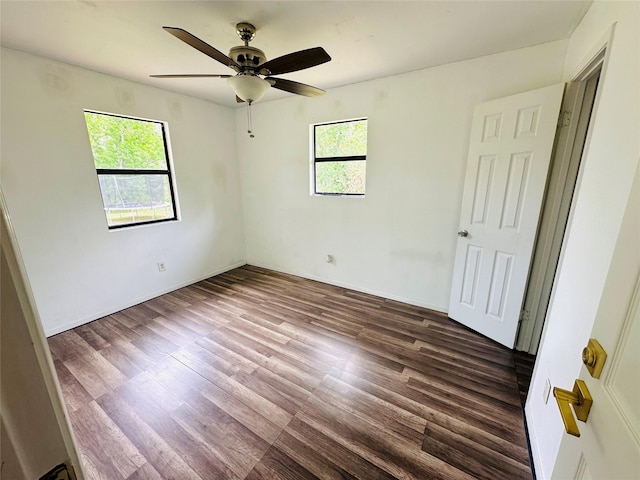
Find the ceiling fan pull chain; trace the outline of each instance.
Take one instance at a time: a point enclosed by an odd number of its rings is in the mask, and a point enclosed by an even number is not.
[[[252,123],[251,108],[252,102],[250,101],[248,102],[247,111],[248,131],[249,136],[250,138],[254,138],[254,134],[252,132]]]

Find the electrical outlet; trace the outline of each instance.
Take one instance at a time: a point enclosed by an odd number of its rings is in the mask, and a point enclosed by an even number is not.
[[[158,271],[160,272],[164,272],[166,270],[166,266],[164,262],[159,262],[157,263]]]
[[[545,387],[543,393],[543,398],[545,405],[546,403],[547,405],[551,390],[551,384],[549,379],[547,378],[545,383]]]

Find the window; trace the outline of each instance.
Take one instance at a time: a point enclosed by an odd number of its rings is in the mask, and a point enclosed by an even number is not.
[[[105,212],[109,229],[168,221],[177,219],[172,176],[169,164],[169,156],[164,123],[89,111],[85,111],[85,117]]]
[[[367,146],[367,119],[353,120],[313,125],[313,161],[314,193],[321,195],[356,195],[363,196],[365,192],[366,160]]]

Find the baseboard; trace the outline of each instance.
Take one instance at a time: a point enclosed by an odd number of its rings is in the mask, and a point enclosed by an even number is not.
[[[210,273],[173,285],[144,296],[110,308],[108,310],[97,312],[83,318],[72,321],[49,330],[45,330],[45,336],[49,337],[85,324],[139,304],[157,297],[187,286],[245,265],[246,261],[241,261]]]
[[[156,291],[150,294],[110,308],[104,311],[94,313],[90,315],[56,327],[52,329],[45,330],[46,338],[85,324],[152,299],[162,295],[193,284],[203,280],[237,268],[247,264],[247,262],[242,261],[196,278]],[[304,274],[273,266],[256,262],[251,262],[250,265],[304,278],[384,298],[436,311],[442,313],[447,314],[448,310],[442,307],[387,293],[344,282],[340,282],[325,278],[312,275]]]
[[[441,313],[448,314],[447,308],[416,301],[415,300],[359,286],[343,282],[339,282],[334,280],[307,274],[303,274],[278,267],[273,266],[256,262],[247,262],[247,264],[253,266],[270,270],[316,281],[376,296],[383,298],[400,302],[436,311]]]

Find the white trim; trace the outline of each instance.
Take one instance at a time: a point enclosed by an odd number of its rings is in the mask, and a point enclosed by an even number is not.
[[[569,105],[572,85],[583,84],[600,68],[600,82],[604,79],[605,71],[609,56],[609,46],[612,42],[616,23],[610,26],[589,51],[574,68],[571,75],[565,79],[567,83],[563,100],[562,110],[571,109],[572,117],[569,128],[573,130],[564,145],[559,143],[554,147],[552,168],[557,168],[560,164],[564,170],[569,168],[570,156],[574,155],[573,147],[584,86]],[[557,271],[549,268],[549,263],[543,264],[533,264],[530,272],[523,305],[528,321],[521,324],[516,341],[516,349],[536,355],[541,343],[541,336],[546,318],[542,317],[540,307],[544,285],[555,278]],[[542,223],[537,234],[534,254],[548,254],[552,244],[564,236],[569,224],[568,219],[565,229],[557,230],[557,222],[555,218],[547,231],[540,230]],[[549,207],[547,203],[554,202],[553,209],[559,208],[564,196],[562,189],[551,190],[548,184],[542,212]],[[590,113],[591,118],[595,116],[602,86],[600,85],[597,89]],[[590,133],[590,128],[585,134],[584,146],[580,153],[581,158],[587,150]],[[572,193],[577,191],[581,169],[579,169]],[[556,143],[562,134],[559,129],[556,134]],[[560,145],[564,150],[562,158],[559,153]],[[566,146],[570,141],[571,147]],[[556,265],[560,264],[560,258]]]
[[[355,285],[309,274],[303,274],[271,265],[251,262],[247,262],[247,265],[253,266],[312,280],[331,285],[349,289],[355,291],[372,295],[379,297],[404,303],[409,305],[416,306],[432,310],[441,313],[448,314],[447,308],[420,302],[408,298],[387,293],[372,289],[365,288]]]
[[[617,22],[614,22],[609,26],[601,36],[594,44],[591,48],[573,68],[567,81],[579,81],[586,78],[590,75],[593,68],[597,67],[596,61],[597,57],[601,55],[604,50],[609,50],[609,46],[613,44],[613,39]],[[610,55],[610,51],[606,51],[602,63],[601,79],[603,77],[609,62]]]
[[[569,216],[569,210],[574,193],[577,189],[584,149],[576,147],[576,141],[582,138],[585,147],[590,134],[588,127],[590,118],[594,115],[599,92],[599,88],[590,96],[587,84],[595,74],[601,76],[607,48],[604,44],[597,52],[591,62],[582,69],[580,74],[567,84],[561,109],[569,112],[571,118],[566,129],[557,128],[551,168],[547,184],[541,219],[537,233],[532,266],[530,271],[523,305],[526,321],[521,324],[515,348],[535,355],[538,351],[542,330],[544,325],[546,308],[549,304],[549,296],[556,274],[556,270]],[[590,100],[591,109],[585,108],[585,100]]]
[[[160,296],[220,274],[234,269],[247,264],[247,262],[243,260],[213,272],[161,289],[149,294],[100,312],[97,312],[79,319],[55,327],[45,332],[46,336],[49,337],[77,327],[112,314],[139,304]]]

